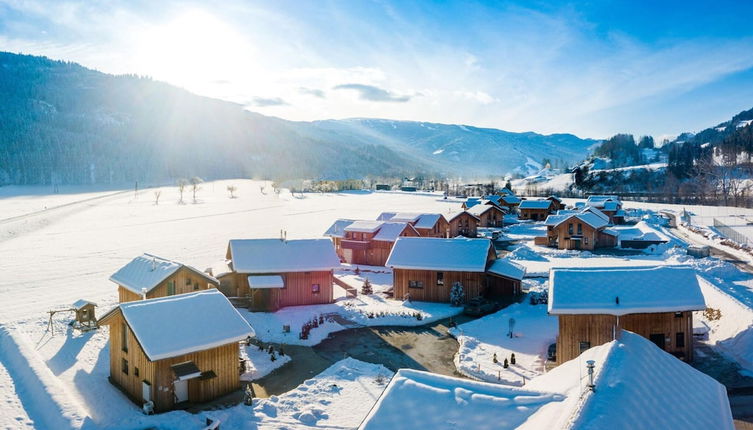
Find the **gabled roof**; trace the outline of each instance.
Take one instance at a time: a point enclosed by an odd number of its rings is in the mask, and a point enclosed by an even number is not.
[[[73,303],[72,306],[75,310],[79,310],[88,305],[98,306],[97,305],[97,304],[93,302],[84,299],[80,299]]]
[[[506,204],[519,204],[522,200],[516,196],[512,195],[506,195],[501,198],[501,201],[505,203]]]
[[[125,320],[150,361],[155,361],[213,348],[244,339],[249,336],[254,336],[254,331],[223,294],[214,288],[204,291],[119,304],[119,308]]]
[[[620,206],[619,202],[613,201],[605,201],[602,207],[602,210],[607,211],[614,211],[616,212],[620,207]]]
[[[284,281],[280,275],[251,275],[247,277],[250,289],[263,289],[280,288],[284,288]]]
[[[420,218],[423,214],[419,212],[396,212],[393,217],[389,218],[390,221],[401,222],[407,222],[414,223],[418,222]]]
[[[449,222],[460,216],[464,214],[466,214],[471,217],[477,219],[475,220],[479,220],[479,218],[475,215],[467,211],[459,211],[445,215],[445,219]]]
[[[408,223],[402,222],[384,222],[378,232],[372,239],[376,241],[393,242],[407,229],[412,230],[417,236],[418,234],[412,225]]]
[[[543,406],[522,428],[526,430],[544,428],[631,430],[640,427],[660,429],[679,428],[690,430],[703,430],[707,429],[732,430],[734,426],[728,398],[725,387],[712,378],[658,348],[649,340],[632,332],[622,331],[618,339],[585,351],[580,357],[564,363],[525,384],[527,389],[553,391],[567,396],[567,400]],[[585,391],[586,360],[595,360],[594,384],[595,391]]]
[[[413,226],[417,229],[430,229],[434,227],[440,219],[444,217],[440,214],[432,213],[428,213],[426,214],[421,214],[418,220]]]
[[[477,197],[468,197],[465,203],[466,209],[470,208],[477,205],[481,203],[482,199]]]
[[[490,205],[480,204],[467,209],[467,212],[477,217],[483,214],[489,210],[496,210],[501,212],[504,213],[500,208],[494,205]]]
[[[492,244],[489,239],[468,239],[456,238],[452,239],[434,238],[428,238],[400,237],[395,243],[385,266],[401,269],[452,271],[485,272],[487,260]]]
[[[377,217],[377,221],[387,221],[393,218],[396,214],[396,212],[383,212]]]
[[[553,203],[549,200],[523,200],[520,204],[518,208],[522,210],[527,209],[549,209]]]
[[[562,203],[562,199],[556,196],[552,195],[550,196],[548,196],[547,199],[550,200],[556,201],[560,203]]]
[[[109,280],[137,294],[141,294],[143,289],[150,291],[181,268],[185,267],[193,272],[197,275],[216,285],[220,283],[215,278],[193,267],[175,261],[169,260],[153,255],[147,253],[135,258],[112,275]]]
[[[545,222],[545,225],[549,225],[558,226],[574,218],[588,225],[597,230],[607,226],[610,223],[593,213],[584,211],[580,213],[567,215],[550,215]]]
[[[669,238],[664,234],[653,228],[643,221],[641,221],[631,227],[621,228],[617,229],[621,241],[640,241],[663,242],[668,242]]]
[[[598,208],[603,208],[607,202],[611,202],[616,203],[621,205],[618,195],[593,195],[588,197],[586,201],[586,205],[589,205]]]
[[[513,429],[522,424],[542,406],[563,400],[564,396],[550,393],[475,381],[409,369],[400,369],[393,377],[377,402],[359,428],[361,430],[446,429],[462,428],[483,430],[490,429]]]
[[[603,220],[607,222],[609,222],[609,216],[600,210],[596,208],[591,206],[587,206],[580,212],[583,213],[589,212],[597,216]]]
[[[339,259],[336,254],[332,242],[328,239],[299,239],[291,240],[269,239],[235,239],[229,241],[227,256],[232,262],[234,271],[238,273],[259,274],[268,274],[290,272],[323,271],[331,270],[340,266]]]
[[[226,275],[233,273],[231,266],[231,261],[224,259],[214,263],[204,271],[207,273],[216,278],[219,278]]]
[[[349,225],[344,228],[345,232],[352,232],[373,233],[377,231],[383,225],[383,221],[362,220],[358,220],[353,222]]]
[[[485,200],[490,201],[496,204],[499,204],[502,197],[503,196],[497,195],[486,195],[482,197]]]
[[[493,261],[493,262],[487,270],[487,272],[497,275],[517,280],[522,280],[526,271],[525,267],[506,258],[501,258]]]
[[[348,219],[337,219],[327,230],[323,235],[325,236],[342,238],[345,234],[345,228],[355,221],[354,220]]]
[[[578,268],[552,268],[550,272],[548,312],[552,314],[598,314],[621,315],[636,313],[651,313],[702,310],[706,307],[695,272],[692,268],[675,266],[650,266],[646,267]]]

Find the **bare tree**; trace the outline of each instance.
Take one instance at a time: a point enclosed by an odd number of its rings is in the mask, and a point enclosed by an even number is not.
[[[154,190],[155,205],[157,205],[159,204],[159,200],[161,195],[161,190],[159,189],[155,191]]]
[[[176,181],[180,194],[180,198],[179,203],[182,204],[184,203],[183,199],[183,195],[185,188],[188,184],[187,180],[183,178],[181,178]]]
[[[234,194],[237,189],[238,188],[234,185],[228,185],[226,188],[227,190],[230,194],[230,198],[234,200],[235,196]]]
[[[203,181],[200,177],[196,176],[195,176],[190,179],[190,181],[193,200],[193,204],[197,202],[196,195],[197,191],[201,190],[200,184],[204,182]]]

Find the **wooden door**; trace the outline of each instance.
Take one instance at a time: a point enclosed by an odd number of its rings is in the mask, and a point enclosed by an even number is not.
[[[174,382],[174,392],[176,399],[176,403],[180,403],[188,400],[188,380],[180,380]]]
[[[662,332],[661,334],[650,334],[649,339],[649,340],[657,345],[660,349],[665,350],[665,336]]]

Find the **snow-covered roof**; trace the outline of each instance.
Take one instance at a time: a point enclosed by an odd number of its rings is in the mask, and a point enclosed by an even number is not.
[[[383,212],[377,217],[377,221],[387,221],[393,218],[396,214],[396,212]]]
[[[373,238],[373,240],[378,241],[393,242],[397,240],[406,228],[415,231],[415,230],[411,224],[404,222],[384,222],[378,232]],[[418,235],[417,231],[415,235]]]
[[[246,279],[248,279],[249,287],[253,289],[265,289],[280,288],[284,288],[284,281],[280,275],[251,275]]]
[[[485,200],[490,201],[494,203],[499,204],[502,197],[503,196],[497,195],[487,195],[483,196],[484,201]]]
[[[612,211],[616,212],[619,209],[620,205],[618,202],[614,201],[605,201],[603,205],[603,209],[601,210],[608,211]]]
[[[323,236],[343,238],[345,234],[345,228],[354,222],[354,220],[348,219],[337,219],[325,232]]]
[[[477,216],[467,211],[463,210],[445,215],[445,219],[449,222],[460,216],[464,214],[467,214],[473,218],[477,220],[479,219]]]
[[[600,210],[596,208],[591,206],[586,206],[582,211],[582,213],[587,213],[585,212],[591,213],[597,216],[607,222],[609,222],[609,216]]]
[[[343,229],[347,232],[352,232],[373,233],[377,231],[382,225],[384,221],[361,220],[357,220],[352,223]]]
[[[212,277],[218,278],[228,274],[232,273],[232,269],[230,265],[230,260],[223,259],[214,263],[207,268],[205,272],[209,273]]]
[[[144,288],[148,292],[157,286],[163,281],[178,271],[181,267],[185,267],[189,269],[213,283],[218,285],[218,281],[213,277],[195,268],[175,261],[169,260],[153,255],[147,253],[135,258],[112,275],[109,279],[113,282],[137,294],[141,294]]]
[[[124,303],[119,305],[122,314],[144,352],[151,361],[169,358],[204,350],[239,341],[249,336],[254,336],[254,331],[223,294],[214,288],[198,292]]]
[[[547,197],[547,199],[559,202],[560,203],[562,203],[562,199],[554,195],[551,195]]]
[[[456,238],[452,239],[434,238],[428,238],[400,237],[395,243],[385,266],[401,269],[452,271],[485,272],[488,253],[492,245],[489,239],[466,239]]]
[[[516,196],[512,195],[505,195],[507,196],[503,196],[500,200],[506,204],[517,204],[521,202],[521,199]]]
[[[477,197],[468,197],[465,203],[466,208],[470,208],[479,204],[480,204],[482,199]]]
[[[491,210],[500,210],[500,208],[496,206],[492,205],[479,204],[481,205],[476,205],[467,209],[467,212],[477,217],[485,213],[486,211]]]
[[[428,229],[433,228],[442,217],[442,214],[430,213],[425,214],[421,214],[418,219],[414,226],[417,229]],[[399,220],[393,219],[395,221]]]
[[[399,222],[407,222],[414,223],[418,222],[423,214],[419,212],[396,212],[393,217],[389,218],[390,221]]]
[[[518,280],[522,280],[525,274],[525,267],[506,258],[502,258],[494,260],[494,261],[487,270],[490,273]]]
[[[671,266],[643,267],[575,268],[552,268],[550,272],[548,311],[552,314],[599,314],[622,315],[636,313],[650,313],[688,311],[705,309],[706,305],[694,269],[687,267]]]
[[[550,200],[524,200],[519,204],[519,209],[523,210],[524,209],[549,209],[552,203]]]
[[[299,239],[291,240],[269,239],[235,239],[229,241],[228,250],[228,256],[232,261],[235,272],[253,274],[265,274],[291,272],[326,271],[339,267],[340,263],[331,241],[327,239]]]
[[[93,302],[84,299],[80,299],[73,303],[72,306],[75,310],[79,310],[86,306],[90,304],[96,306],[97,306],[97,304]]]
[[[562,395],[475,381],[409,369],[400,369],[394,376],[377,402],[359,428],[361,430],[444,429],[464,428],[481,430],[490,429],[513,429],[524,423],[528,418],[544,405],[564,399]]]
[[[574,430],[596,429],[629,430],[640,428],[701,430],[708,429],[730,430],[734,428],[729,402],[725,387],[715,380],[658,348],[645,337],[623,330],[618,339],[585,351],[579,358],[564,363],[527,383],[526,389],[554,391],[567,396],[565,401],[545,405],[520,428],[526,430],[544,428],[566,428]],[[595,360],[594,391],[584,391],[585,364],[587,360]]]
[[[656,230],[643,221],[641,221],[634,225],[635,226],[620,228],[615,228],[619,235],[620,241],[640,241],[663,242],[668,242],[669,238],[664,234],[657,230]]]
[[[610,223],[601,218],[597,215],[591,212],[584,211],[579,213],[566,215],[549,215],[545,221],[545,225],[550,226],[558,226],[565,222],[569,221],[570,219],[575,218],[595,229],[600,229],[607,226]]]
[[[549,215],[546,219],[544,223],[547,226],[556,226],[573,215],[574,214],[560,214],[559,212],[563,212],[565,211],[560,211],[555,215]]]
[[[586,204],[598,208],[603,208],[607,202],[617,203],[617,204],[621,205],[618,195],[592,195],[587,198]],[[614,209],[606,209],[609,210],[616,210],[616,204]]]

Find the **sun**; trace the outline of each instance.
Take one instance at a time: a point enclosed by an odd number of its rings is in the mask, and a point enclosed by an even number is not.
[[[248,76],[250,60],[254,55],[254,50],[247,39],[226,22],[202,10],[191,10],[162,25],[150,27],[138,37],[136,56],[139,70],[143,70],[156,79],[162,80],[200,92],[201,88],[218,82],[227,81],[241,74]]]

